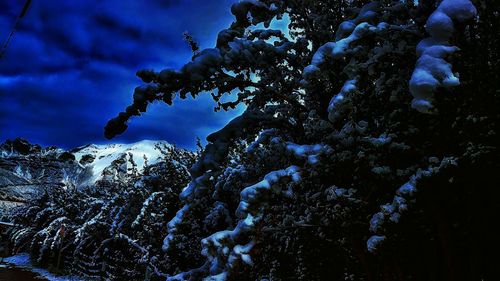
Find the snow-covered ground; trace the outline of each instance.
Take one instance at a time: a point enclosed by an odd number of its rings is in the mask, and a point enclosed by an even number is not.
[[[43,277],[51,281],[82,281],[84,280],[73,276],[57,276],[47,271],[48,270],[33,267],[29,259],[29,254],[25,253],[22,253],[17,255],[9,257],[3,258],[2,261],[4,263],[8,263],[20,268],[28,269],[28,270],[38,274]]]

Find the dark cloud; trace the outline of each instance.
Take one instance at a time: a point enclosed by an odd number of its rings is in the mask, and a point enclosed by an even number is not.
[[[106,121],[124,109],[131,102],[133,90],[141,82],[135,76],[136,71],[143,68],[180,68],[191,56],[189,46],[183,41],[182,33],[187,30],[205,47],[214,46],[217,31],[229,25],[232,20],[228,9],[233,1],[226,0],[144,1],[127,0],[89,1],[73,1],[46,0],[32,2],[30,9],[21,22],[5,56],[0,61],[0,140],[19,136],[46,145],[69,147],[90,143],[105,143],[102,131]],[[173,107],[157,104],[145,116],[133,120],[128,131],[116,141],[131,142],[146,138],[167,140],[185,146],[193,147],[196,135],[202,137],[225,124],[234,114],[213,114],[212,109],[213,105],[208,97],[193,101],[178,101]],[[6,37],[24,3],[17,0],[0,1],[0,41]]]

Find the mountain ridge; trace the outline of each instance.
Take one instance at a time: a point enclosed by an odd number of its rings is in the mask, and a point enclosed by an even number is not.
[[[133,143],[101,144],[89,144],[66,150],[53,146],[43,147],[37,144],[32,144],[26,140],[19,138],[13,140],[8,140],[0,144],[0,203],[0,208],[14,206],[25,201],[48,185],[74,186],[78,188],[94,185],[97,181],[122,179],[128,176],[142,174],[146,166],[158,163],[168,154],[170,149],[178,149],[166,141],[158,140],[144,140]]]

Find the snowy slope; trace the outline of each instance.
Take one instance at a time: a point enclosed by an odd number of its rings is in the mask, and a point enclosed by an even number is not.
[[[112,162],[121,158],[125,153],[127,160],[130,160],[130,156],[136,164],[138,171],[142,171],[146,163],[145,156],[147,159],[147,164],[150,165],[158,162],[167,150],[167,149],[172,147],[168,142],[164,141],[143,140],[143,141],[130,144],[118,144],[98,145],[92,144],[80,147],[71,151],[78,162],[86,155],[89,155],[95,158],[91,163],[87,164],[92,166],[93,176],[94,181],[100,178],[104,169],[110,166]],[[131,165],[128,161],[126,164]]]

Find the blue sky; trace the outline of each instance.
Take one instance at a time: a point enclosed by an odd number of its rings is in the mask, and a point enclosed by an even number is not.
[[[230,7],[234,0],[154,0],[150,1],[122,0],[90,1],[33,0],[32,5],[22,20],[4,57],[0,59],[0,141],[21,136],[34,143],[69,148],[90,143],[123,142],[133,142],[145,139],[162,139],[189,148],[194,148],[197,135],[203,139],[206,135],[222,127],[233,117],[241,112],[241,108],[233,113],[213,112],[213,104],[208,94],[195,99],[177,100],[172,107],[160,103],[154,104],[144,116],[133,119],[126,133],[110,141],[106,141],[103,136],[103,128],[107,121],[131,103],[133,89],[142,83],[134,73],[143,68],[161,69],[166,68],[179,68],[191,58],[191,52],[187,43],[183,41],[182,32],[187,31],[204,47],[214,47],[218,30],[229,26],[233,19],[230,13]],[[24,0],[1,0],[0,5],[0,39],[3,43],[22,8]]]

